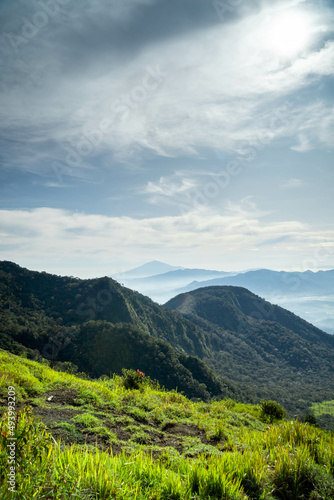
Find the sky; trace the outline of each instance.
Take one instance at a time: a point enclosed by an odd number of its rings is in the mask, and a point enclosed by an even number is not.
[[[81,0],[0,0],[0,260],[10,260],[30,269],[85,278],[115,274],[156,259],[177,266],[234,271],[256,268],[303,271],[334,268],[333,208],[334,200],[333,138],[334,134],[334,4],[332,0]]]

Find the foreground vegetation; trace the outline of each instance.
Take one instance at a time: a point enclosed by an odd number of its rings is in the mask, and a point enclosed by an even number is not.
[[[0,444],[0,499],[116,499],[133,500],[276,499],[293,500],[334,498],[334,447],[333,436],[309,424],[296,421],[274,419],[283,416],[280,407],[266,403],[256,406],[243,404],[230,400],[208,402],[192,401],[175,391],[167,392],[151,381],[140,371],[134,372],[124,371],[123,375],[101,380],[90,380],[67,373],[58,372],[45,365],[15,356],[0,350],[0,399],[2,414]],[[16,493],[9,492],[6,482],[9,437],[7,403],[8,386],[15,387],[17,418],[15,429],[16,445]]]

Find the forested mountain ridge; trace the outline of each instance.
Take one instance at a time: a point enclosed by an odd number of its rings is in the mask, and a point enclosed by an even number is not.
[[[334,336],[326,333],[289,311],[279,306],[274,305],[251,292],[245,288],[236,286],[209,286],[197,289],[191,292],[180,294],[175,297],[166,303],[165,306],[181,313],[185,316],[190,315],[195,315],[207,320],[223,328],[239,331],[248,324],[254,323],[253,320],[278,322],[282,326],[289,329],[299,335],[305,340],[309,340],[316,343],[323,343],[334,348]]]
[[[169,389],[177,388],[192,397],[232,396],[241,397],[241,390],[236,384],[216,375],[199,359],[207,348],[205,344],[205,333],[194,324],[186,320],[178,313],[165,309],[147,298],[120,285],[109,277],[85,280],[72,277],[64,277],[27,270],[11,262],[0,262],[0,346],[15,354],[23,354],[33,359],[48,358],[52,363],[71,362],[80,370],[94,377],[115,372],[120,373],[122,368],[140,369]]]
[[[1,347],[17,354],[25,353],[30,357],[41,355],[54,362],[71,362],[94,377],[119,371],[123,368],[138,368],[170,389],[176,387],[192,397],[232,397],[257,401],[263,397],[277,399],[293,412],[297,407],[305,409],[309,402],[333,399],[334,383],[333,379],[334,339],[286,310],[272,305],[245,289],[237,287],[211,287],[180,295],[163,307],[137,292],[127,289],[110,278],[83,280],[30,271],[9,262],[0,262]]]
[[[244,288],[230,286],[202,288],[179,295],[168,302],[165,306],[181,312],[186,318],[212,334],[218,341],[216,345],[216,355],[211,362],[206,360],[219,374],[223,370],[226,376],[240,383],[255,383],[257,387],[261,387],[274,391],[278,399],[288,405],[289,393],[297,400],[317,398],[323,392],[330,400],[333,395],[334,337],[322,331],[281,307],[272,305]]]

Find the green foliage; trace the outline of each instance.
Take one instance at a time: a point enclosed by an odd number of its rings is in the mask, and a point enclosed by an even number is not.
[[[53,468],[53,448],[50,434],[46,432],[45,425],[33,416],[30,408],[25,408],[18,413],[14,432],[16,440],[15,443],[15,464],[13,465],[15,472],[15,484],[13,487],[16,494],[12,494],[8,488],[7,478],[10,457],[9,450],[9,445],[13,446],[13,442],[10,438],[12,437],[7,426],[8,418],[8,414],[5,413],[0,424],[0,478],[2,485],[0,489],[1,498],[5,499],[16,498],[26,500],[37,497],[45,493],[49,494],[61,491],[61,486],[58,487],[51,479],[49,475],[50,468]],[[70,482],[74,483],[74,477]],[[49,498],[56,498],[56,496],[52,496]]]
[[[282,450],[281,454],[276,458],[274,475],[273,476],[273,493],[276,498],[284,500],[303,500],[306,498],[315,499],[330,498],[334,496],[334,482],[332,478],[326,477],[321,467],[315,465],[313,461],[309,456],[307,448],[299,447],[293,455],[287,450]]]
[[[86,428],[94,427],[95,426],[99,425],[100,421],[98,418],[88,413],[84,413],[76,416],[71,420],[76,423],[81,424]]]
[[[324,413],[317,417],[317,425],[321,428],[328,431],[334,431],[334,417],[333,415]]]
[[[331,500],[334,496],[334,444],[332,435],[306,423],[288,420],[266,425],[259,420],[260,407],[222,400],[209,403],[191,401],[179,393],[158,390],[148,384],[141,389],[126,390],[121,376],[97,381],[80,379],[72,374],[55,371],[47,366],[0,351],[0,379],[10,363],[12,376],[21,371],[21,378],[17,378],[17,393],[21,384],[29,391],[29,383],[35,384],[32,373],[39,382],[40,395],[36,402],[53,392],[57,405],[46,399],[40,408],[24,409],[19,412],[15,429],[17,456],[16,484],[17,492],[14,498],[8,491],[6,481],[8,470],[8,416],[4,412],[0,425],[0,498],[5,500],[42,498],[60,500],[69,498],[87,500],[165,500],[169,499],[190,500],[226,499],[235,500],[293,500]],[[77,393],[96,394],[95,404],[72,407],[66,404],[66,396]],[[82,438],[79,427],[90,444],[69,444],[53,441],[51,434],[66,431],[73,439]],[[33,416],[33,411],[44,413],[49,431],[40,419]],[[62,416],[63,422],[49,420],[52,414]],[[165,424],[157,424],[157,414]],[[206,435],[215,437],[208,441]]]
[[[166,306],[183,314],[185,318],[191,321],[204,331],[210,333],[210,337],[204,339],[207,347],[206,361],[215,372],[231,380],[248,387],[248,400],[256,402],[263,398],[276,400],[283,404],[290,415],[304,414],[309,405],[320,397],[324,399],[333,394],[334,382],[332,375],[332,368],[334,360],[334,336],[326,334],[295,315],[260,298],[244,288],[229,286],[213,286],[198,289],[188,293],[181,294],[167,302]],[[233,400],[238,391],[237,385],[234,390]]]
[[[325,401],[314,403],[310,406],[309,412],[313,413],[316,419],[316,425],[326,430],[330,431],[334,431],[334,401],[333,400],[329,401]]]
[[[135,420],[139,422],[147,422],[148,416],[144,410],[136,406],[128,406],[124,408],[124,410],[128,416],[129,414]]]
[[[279,420],[282,420],[286,414],[285,410],[282,408],[280,404],[274,401],[269,401],[263,400],[261,404],[261,413],[260,415],[263,421],[267,422],[272,423]]]
[[[123,380],[123,384],[126,389],[141,389],[146,383],[145,378],[145,374],[138,369],[136,370],[138,371],[132,370],[127,370],[123,368],[122,370]]]
[[[330,401],[324,401],[320,403],[315,403],[312,405],[312,409],[314,412],[316,416],[324,413],[334,415],[334,401],[332,400]]]
[[[303,419],[304,422],[313,425],[317,426],[317,419],[312,411],[308,411],[305,415]]]

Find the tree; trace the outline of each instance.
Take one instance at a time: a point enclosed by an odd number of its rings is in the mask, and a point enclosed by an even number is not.
[[[267,422],[272,423],[278,420],[282,420],[284,417],[286,413],[284,409],[282,408],[280,404],[274,401],[269,401],[263,400],[261,404],[261,412],[260,416],[263,421]]]

